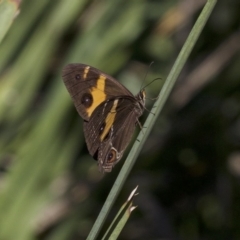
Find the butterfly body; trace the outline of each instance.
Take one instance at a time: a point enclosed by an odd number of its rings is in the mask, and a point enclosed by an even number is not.
[[[84,120],[84,134],[89,152],[98,162],[99,170],[103,172],[111,172],[113,167],[121,158],[134,133],[136,123],[138,123],[138,119],[142,114],[144,110],[145,100],[145,92],[142,90],[135,96],[127,89],[115,79],[95,68],[82,64],[68,64],[63,70],[63,78],[65,85],[71,96],[75,106],[79,114]]]

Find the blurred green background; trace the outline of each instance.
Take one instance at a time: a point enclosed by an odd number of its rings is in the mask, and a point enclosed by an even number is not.
[[[124,159],[114,168],[112,173],[103,175],[98,172],[97,164],[88,153],[83,137],[82,120],[77,114],[61,78],[61,71],[64,65],[75,62],[89,64],[116,77],[135,94],[140,90],[142,84],[147,84],[157,77],[162,78],[147,87],[147,108],[150,109],[156,97],[192,27],[205,3],[203,0],[157,0],[115,0],[81,1],[77,0],[39,1],[22,0],[20,11],[0,46],[0,240],[26,240],[30,239],[47,240],[66,240],[85,239],[91,228],[123,163]],[[136,164],[115,204],[103,229],[103,233],[135,185],[139,185],[139,194],[134,201],[137,207],[119,238],[124,240],[157,239],[240,239],[240,193],[239,189],[240,163],[240,53],[240,0],[223,1],[219,0],[184,69]],[[141,120],[142,124],[149,112],[145,111]],[[145,80],[150,61],[154,61]]]

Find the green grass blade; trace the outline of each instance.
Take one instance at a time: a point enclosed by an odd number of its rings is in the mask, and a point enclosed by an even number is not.
[[[104,238],[109,240],[113,240],[117,239],[130,216],[132,212],[136,207],[133,206],[133,202],[131,200],[127,205],[123,212],[123,214],[117,223],[115,227],[108,238]]]
[[[133,202],[133,197],[137,195],[139,193],[136,193],[138,186],[131,192],[131,193],[127,200],[122,206],[115,217],[105,234],[102,239],[102,240],[113,239],[117,239],[118,236],[122,230],[127,221],[130,216],[131,213],[135,208],[137,208],[132,206]]]
[[[217,1],[218,0],[209,0],[205,5],[201,13],[188,37],[183,47],[172,68],[160,93],[159,97],[155,103],[151,111],[152,115],[150,113],[144,125],[144,131],[139,132],[138,140],[140,140],[135,142],[120,172],[102,208],[100,213],[91,230],[87,239],[89,240],[96,239],[97,236],[109,212],[129,173],[132,168],[143,145],[151,130],[169,95],[177,78],[180,73],[196,42],[201,32],[213,9]]]
[[[20,2],[16,1],[5,0],[0,2],[0,42],[1,42],[12,23],[18,11],[18,7],[19,3]]]

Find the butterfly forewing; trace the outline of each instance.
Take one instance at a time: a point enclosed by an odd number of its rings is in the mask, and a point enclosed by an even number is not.
[[[99,105],[103,102],[111,98],[121,95],[128,95],[132,96],[132,94],[122,85],[113,78],[106,74],[92,67],[82,64],[68,64],[63,70],[63,78],[65,85],[69,92],[73,100],[75,106],[77,110],[80,115],[84,120],[88,120],[95,109]]]

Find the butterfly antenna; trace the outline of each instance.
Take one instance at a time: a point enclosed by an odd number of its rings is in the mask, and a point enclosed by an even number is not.
[[[162,78],[156,78],[154,79],[149,83],[142,88],[144,89],[145,88],[154,82],[158,80],[162,80]]]
[[[142,87],[144,82],[145,82],[147,76],[151,67],[154,62],[153,60],[149,65],[147,70],[143,81],[140,89],[144,89],[146,87]]]

